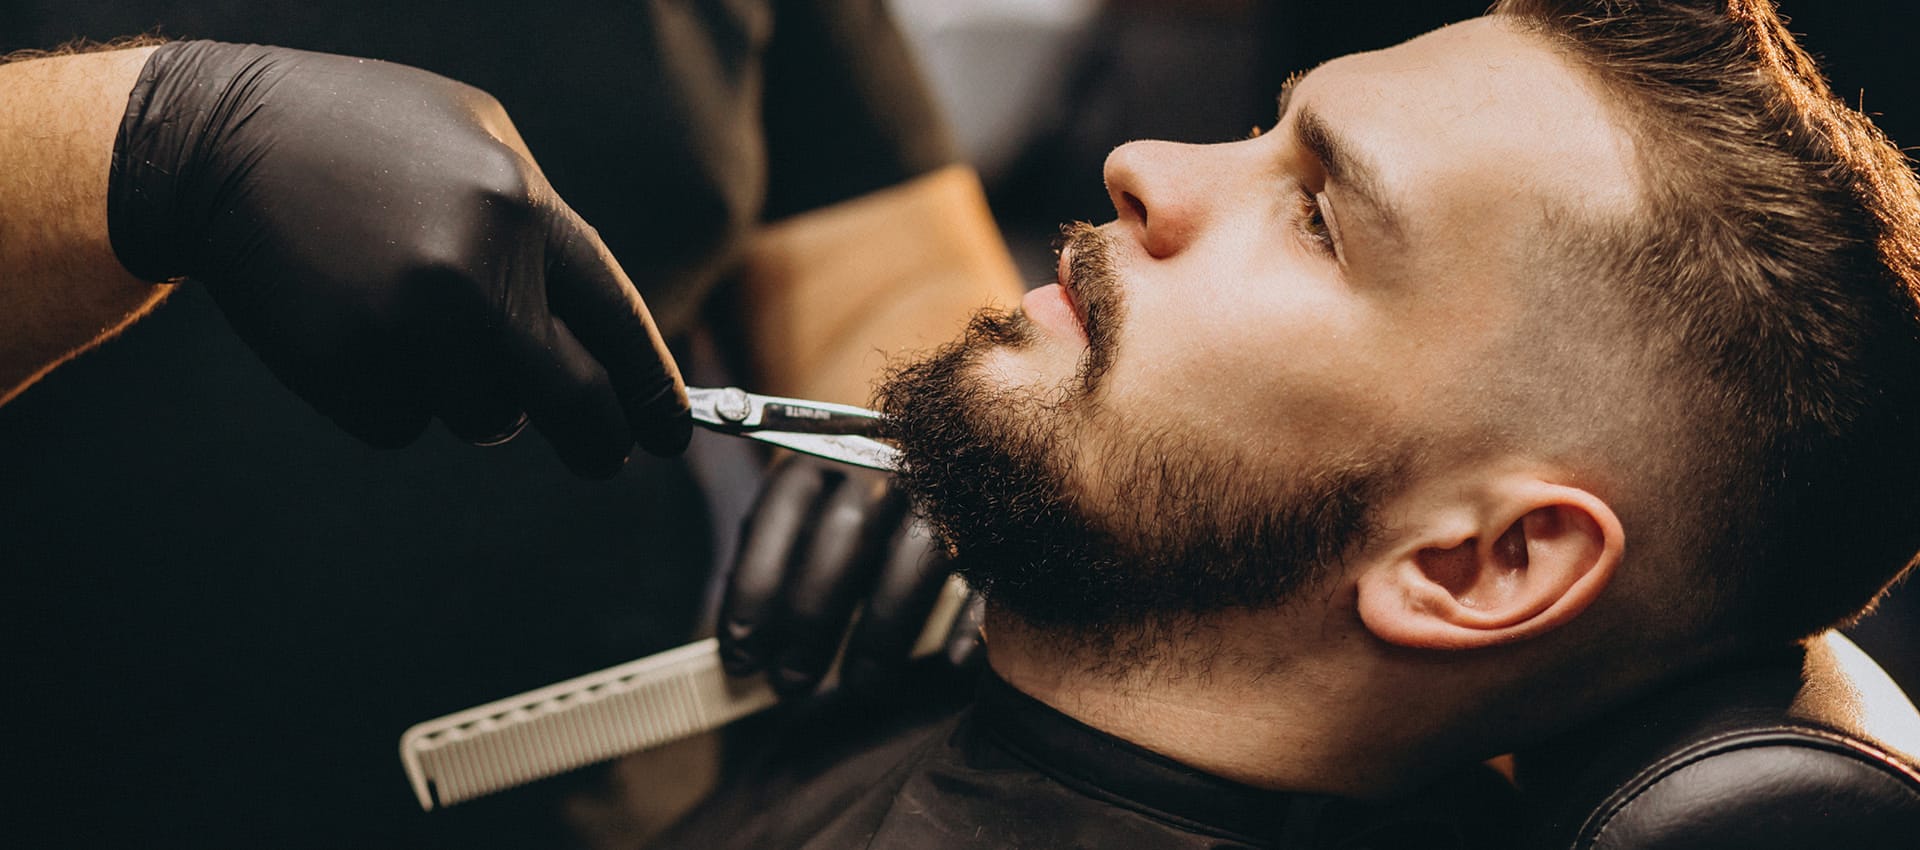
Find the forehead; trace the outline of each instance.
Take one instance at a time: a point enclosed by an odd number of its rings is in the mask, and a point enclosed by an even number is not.
[[[1555,211],[1627,212],[1637,200],[1631,139],[1613,118],[1595,85],[1544,42],[1499,18],[1485,17],[1447,27],[1385,50],[1347,56],[1325,64],[1302,79],[1292,97],[1294,109],[1307,104],[1365,154],[1379,172],[1378,179],[1408,210],[1412,230],[1454,233],[1460,218],[1474,218],[1522,237],[1552,223]]]

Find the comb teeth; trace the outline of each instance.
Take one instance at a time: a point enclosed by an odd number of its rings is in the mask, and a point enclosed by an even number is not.
[[[430,810],[706,732],[777,704],[777,697],[763,677],[740,679],[726,677],[720,664],[717,639],[708,639],[415,725],[404,732],[400,742],[402,763],[422,809]],[[963,580],[950,576],[909,655],[917,659],[940,652],[970,593]]]
[[[708,639],[615,667],[415,725],[401,736],[401,757],[422,809],[448,805],[715,729],[774,704],[777,697],[763,679],[729,680],[720,667],[716,640]]]

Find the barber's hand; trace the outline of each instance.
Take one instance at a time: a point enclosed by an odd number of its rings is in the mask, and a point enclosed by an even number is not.
[[[588,476],[610,476],[622,466],[634,442],[659,455],[683,450],[692,427],[681,379],[640,297],[598,237],[551,189],[497,101],[477,89],[403,65],[260,46],[185,41],[155,51],[134,91],[115,146],[108,220],[115,252],[130,271],[152,281],[188,276],[203,282],[235,328],[286,384],[349,432],[378,447],[405,445],[436,415],[455,433],[476,443],[505,440],[530,418],[573,471]]]
[[[811,692],[827,670],[857,608],[864,602],[858,625],[848,640],[841,672],[841,686],[857,691],[876,689],[902,670],[938,599],[951,568],[947,557],[884,474],[794,455],[777,463],[744,526],[741,544],[721,610],[718,634],[724,666],[735,676],[766,670],[776,691],[787,697]],[[949,631],[942,652],[948,664],[967,665],[979,657],[979,605],[977,599],[965,606]]]

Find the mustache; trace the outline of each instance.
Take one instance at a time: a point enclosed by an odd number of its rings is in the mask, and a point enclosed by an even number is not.
[[[1104,231],[1086,222],[1074,222],[1062,226],[1058,248],[1069,252],[1067,288],[1074,303],[1079,309],[1089,341],[1088,350],[1080,365],[1078,379],[1084,393],[1091,395],[1112,364],[1117,350],[1119,331],[1126,319],[1123,290],[1119,283],[1112,240]]]

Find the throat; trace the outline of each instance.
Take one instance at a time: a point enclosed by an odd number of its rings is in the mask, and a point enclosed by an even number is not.
[[[1397,785],[1395,766],[1380,762],[1379,742],[1356,730],[1339,705],[1346,697],[1328,685],[1326,676],[1293,658],[1250,654],[1239,640],[1221,640],[1219,636],[1237,631],[1221,623],[1179,629],[1180,640],[1157,634],[1155,652],[1125,651],[1129,664],[1117,665],[1098,655],[1099,648],[1026,623],[1001,611],[992,611],[987,622],[989,661],[995,673],[1015,689],[1090,727],[1222,779],[1262,789],[1359,797],[1379,796]]]

